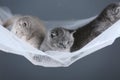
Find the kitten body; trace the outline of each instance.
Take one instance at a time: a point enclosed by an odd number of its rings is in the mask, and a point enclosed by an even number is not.
[[[70,50],[70,48],[73,44],[74,40],[73,35],[74,31],[72,30],[70,30],[60,27],[56,28],[55,28],[48,32],[48,34],[45,39],[40,48],[40,50],[45,51],[62,51],[69,52]]]
[[[12,18],[7,20],[7,21],[2,25],[8,29],[17,36],[31,45],[36,48],[39,48],[45,37],[46,31],[42,21],[35,17],[31,16],[16,16],[12,17]]]
[[[101,13],[98,17],[86,25],[80,28],[76,29],[76,31],[73,35],[75,39],[74,42],[73,46],[71,48],[71,52],[78,50],[84,46],[89,42],[99,35],[104,31],[107,29],[113,24],[120,19],[120,3],[113,3],[109,5],[101,12]]]

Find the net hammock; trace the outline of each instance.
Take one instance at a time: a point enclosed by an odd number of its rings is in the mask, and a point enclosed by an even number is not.
[[[67,67],[69,66],[76,61],[96,51],[107,46],[112,44],[119,36],[120,38],[120,20],[119,20],[97,37],[95,38],[90,42],[82,48],[80,50],[70,53],[71,52],[67,52],[51,51],[43,52],[30,46],[25,42],[20,39],[13,34],[2,26],[0,24],[0,50],[5,52],[19,55],[23,56],[27,59],[32,63],[35,65],[47,67]],[[64,21],[45,21],[45,25],[47,26],[48,30],[54,27],[59,25],[60,26],[64,26],[66,28],[73,29],[84,25],[88,23],[94,19],[96,17],[91,17],[91,18],[80,20]],[[49,29],[48,27],[49,25]]]

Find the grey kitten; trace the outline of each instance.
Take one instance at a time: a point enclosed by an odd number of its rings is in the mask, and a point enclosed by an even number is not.
[[[70,48],[73,44],[74,40],[73,36],[74,30],[70,30],[60,27],[52,29],[49,33],[48,31],[48,34],[45,39],[40,48],[40,50],[45,51],[68,51],[69,53],[70,49]]]
[[[13,33],[23,40],[30,44],[31,45],[36,48],[39,48],[45,37],[46,32],[45,29],[45,28],[41,20],[40,21],[37,17],[29,16],[15,16],[5,22],[3,26],[7,28],[11,31]],[[9,26],[10,24],[11,26],[11,28],[8,28]]]
[[[120,19],[120,3],[113,3],[109,5],[100,13],[100,15],[98,17],[91,22],[84,26],[80,28],[76,29],[76,31],[73,35],[75,39],[74,42],[73,46],[71,48],[71,52],[78,50],[84,46],[89,42],[99,35],[104,31],[107,29],[117,21]]]

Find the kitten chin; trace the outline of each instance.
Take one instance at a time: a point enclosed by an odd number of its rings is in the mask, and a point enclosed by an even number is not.
[[[76,31],[73,35],[75,39],[74,42],[73,46],[71,48],[71,52],[76,51],[80,49],[85,46],[85,45],[91,41],[99,35],[104,31],[107,29],[113,24],[120,19],[120,3],[113,3],[109,5],[100,13],[100,15],[98,17],[86,25],[80,28],[76,29]]]

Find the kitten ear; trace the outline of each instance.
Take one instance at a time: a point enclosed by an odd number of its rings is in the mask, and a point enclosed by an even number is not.
[[[74,34],[76,31],[77,30],[67,30],[72,34]]]
[[[54,32],[51,32],[51,38],[53,38],[57,36],[58,35]]]

